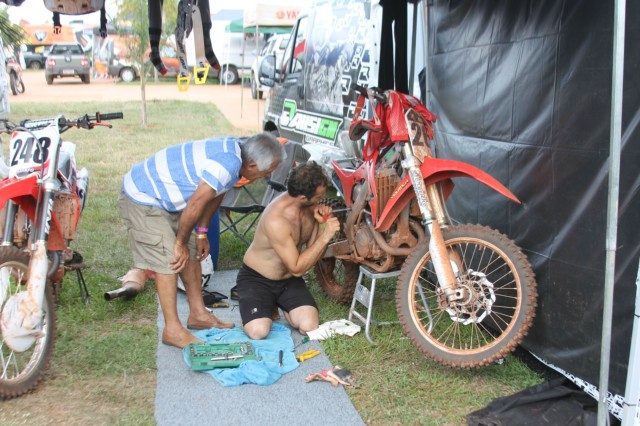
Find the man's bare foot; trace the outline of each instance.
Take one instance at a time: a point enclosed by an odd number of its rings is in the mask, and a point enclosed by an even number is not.
[[[191,343],[203,343],[203,341],[197,338],[187,331],[183,329],[183,331],[178,333],[168,333],[165,328],[162,335],[162,343],[166,345],[174,346],[182,349]]]
[[[223,329],[229,329],[234,327],[234,323],[222,321],[212,314],[208,314],[208,316],[204,318],[193,318],[190,316],[187,322],[187,328],[189,329],[198,330],[214,328]]]

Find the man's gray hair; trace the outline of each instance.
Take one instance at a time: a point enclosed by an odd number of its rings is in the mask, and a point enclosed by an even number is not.
[[[240,144],[241,152],[241,156],[243,164],[251,162],[255,162],[259,171],[263,171],[268,170],[276,160],[280,164],[286,157],[285,149],[275,136],[270,133],[265,132],[260,134],[255,135],[247,139],[244,143]]]

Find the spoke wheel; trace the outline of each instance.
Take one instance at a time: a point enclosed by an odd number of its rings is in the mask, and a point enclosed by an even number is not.
[[[358,264],[340,259],[332,258],[323,258],[318,261],[315,267],[314,271],[322,291],[328,299],[336,303],[345,304],[351,303],[353,296],[359,273],[359,268]],[[343,209],[345,206],[341,199],[324,199],[319,203],[328,205],[334,209]],[[335,238],[340,239],[345,239],[344,230],[342,228]],[[336,216],[341,223],[345,223],[345,215],[342,213]]]
[[[55,308],[49,283],[47,283],[43,308],[44,312],[42,336],[37,338],[34,344],[24,352],[17,352],[11,349],[4,340],[4,336],[0,333],[0,397],[6,399],[19,396],[35,388],[44,375],[52,354],[55,337],[56,327]],[[0,315],[9,297],[28,290],[26,284],[27,279],[29,259],[28,255],[15,247],[0,248]]]
[[[476,225],[462,225],[443,230],[445,242],[457,280],[457,298],[449,302],[439,285],[427,243],[420,246],[407,258],[403,266],[396,295],[397,310],[405,332],[419,349],[441,364],[461,368],[471,368],[486,365],[499,359],[512,352],[525,336],[534,319],[537,296],[536,284],[531,266],[520,249],[507,237],[492,229]]]
[[[347,304],[351,302],[357,281],[359,269],[357,264],[339,259],[332,258],[318,260],[314,270],[322,291],[328,299],[336,303]]]

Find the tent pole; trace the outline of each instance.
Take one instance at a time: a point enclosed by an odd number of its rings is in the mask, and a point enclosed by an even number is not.
[[[428,16],[427,1],[423,0],[422,4],[424,5],[423,10],[423,27],[424,35],[423,39],[424,41],[423,50],[425,69],[425,106],[429,109],[429,60],[428,51],[429,37]]]
[[[622,94],[624,63],[624,46],[625,16],[626,0],[616,0],[614,8],[614,29],[612,83],[612,100],[610,138],[609,175],[606,238],[606,254],[602,332],[598,411],[598,426],[605,426],[608,422],[608,409],[607,404],[610,358],[610,353],[615,266],[618,218],[619,184],[621,143],[621,130]]]
[[[239,71],[241,91],[241,110],[240,117],[242,120],[243,116],[243,91],[244,87],[243,80],[244,65],[245,47],[245,43],[246,33],[245,28],[243,23],[243,29],[242,48],[241,69],[237,71]]]
[[[256,38],[255,36],[256,44],[256,63],[258,60],[258,56],[260,56],[260,52],[258,50],[258,34],[260,34],[260,26],[256,21]],[[258,92],[256,89],[256,116],[258,119],[258,124],[260,124],[260,96],[258,96]],[[256,75],[252,77],[254,78],[254,80],[259,77]],[[252,67],[253,69],[253,63],[252,65],[251,63]],[[253,90],[253,88],[250,89]],[[257,82],[256,85],[257,87]]]
[[[635,310],[629,359],[625,393],[625,396],[621,426],[630,426],[634,424],[638,415],[638,404],[640,397],[640,355],[637,350],[640,346],[640,261],[636,282],[636,289]]]
[[[416,44],[417,36],[416,32],[417,28],[417,12],[418,4],[414,3],[412,6],[412,29],[411,52],[411,62],[409,70],[409,94],[413,95],[414,89],[415,66],[416,60]]]

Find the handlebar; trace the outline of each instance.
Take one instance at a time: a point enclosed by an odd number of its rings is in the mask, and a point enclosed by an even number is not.
[[[368,87],[360,85],[356,83],[354,86],[354,90],[358,93],[365,96],[371,96],[378,101],[383,103],[387,103],[387,97],[384,92],[380,89],[376,87]]]
[[[102,114],[96,111],[96,115],[90,115],[86,114],[74,120],[68,120],[62,115],[54,118],[42,119],[25,119],[16,124],[7,119],[0,119],[0,123],[3,127],[1,130],[8,133],[18,130],[23,130],[32,131],[47,127],[55,123],[57,124],[61,133],[72,127],[81,128],[90,130],[96,126],[105,126],[111,128],[112,126],[103,122],[108,120],[123,119],[123,113],[121,112]]]

